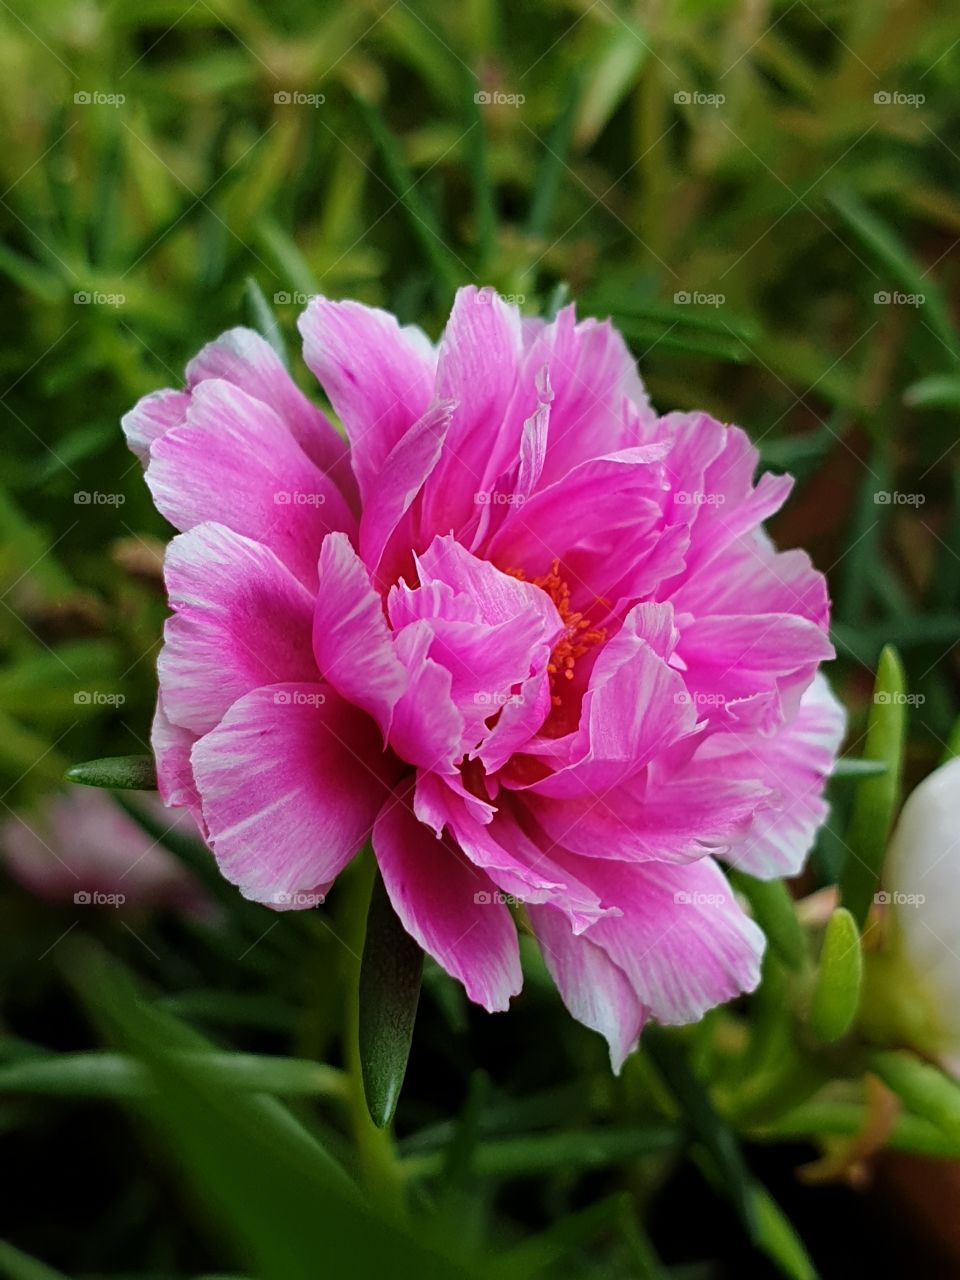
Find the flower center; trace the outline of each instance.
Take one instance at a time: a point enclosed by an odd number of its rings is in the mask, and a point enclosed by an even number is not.
[[[532,584],[544,590],[551,598],[565,627],[564,632],[553,648],[547,668],[551,686],[551,699],[554,706],[561,705],[561,697],[557,690],[557,680],[573,680],[576,660],[605,639],[606,629],[594,627],[584,613],[571,608],[569,584],[559,575],[560,563],[558,558],[553,560],[549,573],[530,580]],[[508,568],[504,572],[522,581],[527,581],[525,570]]]

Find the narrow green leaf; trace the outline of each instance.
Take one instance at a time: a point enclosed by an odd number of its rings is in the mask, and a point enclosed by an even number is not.
[[[846,841],[848,847],[847,860],[841,880],[841,899],[861,928],[865,922],[882,868],[887,843],[900,796],[900,778],[904,739],[906,690],[903,668],[895,649],[887,644],[881,653],[869,716],[864,755],[866,759],[885,763],[886,771],[881,775],[863,779],[857,787],[852,817]]]
[[[869,1059],[869,1067],[885,1084],[903,1100],[911,1111],[932,1123],[954,1143],[960,1143],[960,1087],[939,1069],[907,1052],[885,1051],[872,1054]]]
[[[154,760],[150,755],[135,755],[123,757],[108,757],[76,764],[67,769],[65,776],[67,781],[88,786],[126,790],[156,790],[157,784]]]
[[[921,379],[907,387],[903,394],[904,403],[910,407],[924,409],[960,409],[960,378],[953,375],[934,374]]]
[[[530,1135],[485,1141],[476,1147],[472,1161],[473,1172],[478,1176],[502,1179],[540,1174],[559,1168],[575,1171],[607,1167],[650,1155],[658,1155],[676,1149],[679,1140],[675,1130],[662,1127],[591,1129]],[[445,1153],[439,1150],[409,1155],[402,1163],[413,1176],[430,1177],[441,1175],[445,1167]]]
[[[891,227],[856,196],[851,189],[836,190],[829,198],[830,202],[848,225],[889,274],[889,283],[899,285],[909,293],[924,297],[923,307],[932,327],[956,362],[958,357],[953,354],[956,342],[939,287],[915,260],[909,249]],[[876,288],[883,292],[886,282],[877,282]]]
[[[888,770],[888,765],[883,761],[877,761],[851,757],[845,757],[837,760],[830,774],[831,779],[857,779],[867,777],[875,777],[885,774]]]
[[[757,1245],[778,1267],[783,1275],[793,1280],[817,1280],[818,1273],[801,1239],[775,1200],[761,1184],[755,1183],[753,1189],[753,1198],[758,1224]]]
[[[9,1280],[67,1280],[66,1276],[43,1263],[37,1259],[22,1252],[7,1242],[0,1240],[0,1275]]]
[[[254,327],[270,344],[285,366],[289,369],[289,361],[284,339],[275,315],[258,282],[252,275],[247,275],[245,282],[245,292],[247,304],[253,320]]]
[[[464,89],[472,108],[471,119],[474,126],[467,131],[466,141],[469,152],[469,169],[474,195],[474,209],[480,274],[482,279],[491,260],[496,242],[497,220],[493,186],[490,175],[486,118],[476,95],[472,92],[474,77],[470,73],[469,84],[465,84]]]
[[[534,194],[527,220],[527,231],[530,236],[538,239],[545,238],[549,233],[559,193],[564,184],[564,176],[569,176],[567,165],[579,92],[578,86],[575,80],[569,87],[563,108],[558,115],[547,137],[533,188]]]
[[[0,1068],[0,1092],[88,1098],[140,1098],[151,1091],[150,1073],[134,1058],[116,1053],[91,1051],[64,1054],[18,1062]],[[342,1073],[335,1068],[307,1060],[251,1054],[205,1052],[180,1054],[184,1063],[194,1069],[199,1077],[225,1089],[243,1090],[287,1096],[345,1096],[346,1087]]]
[[[841,907],[834,911],[826,928],[809,1016],[810,1026],[815,1036],[824,1043],[832,1043],[840,1038],[848,1031],[854,1020],[858,1009],[862,979],[862,959],[859,931],[855,920],[848,910]]]
[[[410,1051],[422,977],[423,951],[400,924],[378,873],[372,889],[359,981],[359,1035],[361,1064],[365,1096],[371,1117],[376,1125],[382,1128],[392,1120],[400,1093]]]
[[[384,121],[382,114],[375,105],[358,96],[356,99],[369,130],[382,156],[387,179],[398,202],[408,217],[411,229],[420,243],[428,260],[449,288],[454,290],[463,280],[465,268],[454,256],[442,236],[432,209],[424,201],[396,140]]]
[[[180,1170],[191,1192],[186,1201],[209,1219],[258,1280],[315,1280],[316,1275],[386,1275],[405,1280],[437,1275],[454,1280],[477,1274],[480,1268],[459,1263],[372,1209],[327,1149],[275,1099],[260,1093],[223,1090],[193,1059],[175,1051],[176,1044],[196,1041],[195,1034],[138,997],[125,971],[87,944],[64,946],[89,1009],[118,1043],[148,1070],[155,1088],[134,1105],[155,1127],[174,1166]],[[157,1033],[164,1024],[173,1028],[170,1038]]]
[[[757,1215],[751,1192],[751,1179],[736,1136],[718,1115],[704,1086],[692,1072],[681,1047],[668,1032],[653,1024],[647,1024],[641,1042],[660,1075],[664,1085],[675,1098],[687,1123],[704,1146],[717,1175],[720,1188],[733,1205],[750,1239],[755,1241],[758,1233]]]
[[[737,870],[729,870],[728,876],[735,889],[748,899],[755,920],[786,965],[793,970],[801,969],[807,957],[806,941],[797,917],[792,897],[787,887],[782,880],[762,881]]]

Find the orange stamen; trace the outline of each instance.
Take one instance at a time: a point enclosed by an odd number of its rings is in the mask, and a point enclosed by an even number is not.
[[[570,604],[570,587],[560,576],[560,563],[558,558],[552,562],[550,573],[532,579],[531,583],[545,591],[551,598],[565,627],[565,631],[555,645],[547,667],[553,690],[555,678],[561,676],[568,681],[573,681],[576,660],[605,638],[606,629],[594,627],[582,611],[573,610]],[[526,574],[522,569],[508,569],[504,572],[520,580],[526,581]],[[561,705],[561,697],[554,691],[551,696],[553,705]]]

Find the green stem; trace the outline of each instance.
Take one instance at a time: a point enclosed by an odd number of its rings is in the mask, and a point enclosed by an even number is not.
[[[369,901],[376,868],[372,857],[366,850],[359,860],[349,886],[344,940],[349,950],[347,993],[343,1021],[343,1050],[349,1078],[349,1113],[363,1184],[373,1200],[395,1219],[406,1217],[404,1179],[397,1156],[391,1127],[377,1128],[370,1115],[364,1091],[359,1044],[359,981]]]

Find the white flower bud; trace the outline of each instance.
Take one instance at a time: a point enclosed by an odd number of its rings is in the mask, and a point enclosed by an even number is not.
[[[934,771],[913,792],[905,803],[890,844],[883,877],[884,891],[877,899],[888,904],[892,917],[891,954],[902,979],[913,991],[910,1014],[918,1047],[955,1055],[960,1051],[960,758],[955,758]]]

